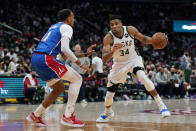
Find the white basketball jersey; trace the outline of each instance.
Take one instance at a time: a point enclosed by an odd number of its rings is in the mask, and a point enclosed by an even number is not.
[[[135,56],[137,55],[137,56],[139,55],[140,56],[136,50],[135,49],[134,38],[128,33],[127,28],[126,26],[123,26],[123,34],[122,38],[119,38],[115,36],[112,32],[113,31],[109,31],[110,35],[111,34],[113,38],[113,45],[119,43],[123,43],[123,47],[116,51],[113,55],[113,59],[114,63],[119,62],[124,62],[122,63],[126,62],[125,63],[129,61]]]

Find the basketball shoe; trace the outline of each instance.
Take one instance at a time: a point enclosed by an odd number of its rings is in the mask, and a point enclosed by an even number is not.
[[[36,126],[45,126],[47,125],[43,122],[41,117],[36,117],[34,113],[33,112],[25,118],[27,119],[27,120],[31,122],[35,123]]]
[[[107,116],[105,112],[102,114],[97,118],[96,122],[107,122],[112,118],[114,117],[114,112],[112,112],[114,111],[110,112]]]
[[[171,114],[165,105],[162,105],[160,108],[160,112],[162,116],[162,118],[165,118],[171,116]]]
[[[72,113],[70,117],[66,117],[64,113],[61,120],[61,124],[72,127],[82,127],[86,124],[85,123],[79,120],[78,121],[74,115],[74,113]]]

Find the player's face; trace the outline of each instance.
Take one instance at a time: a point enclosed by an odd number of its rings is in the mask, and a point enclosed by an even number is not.
[[[122,29],[122,22],[120,20],[116,19],[112,20],[110,22],[110,27],[113,33],[119,33]]]
[[[69,17],[69,22],[72,27],[74,26],[74,15],[71,11],[71,15]]]

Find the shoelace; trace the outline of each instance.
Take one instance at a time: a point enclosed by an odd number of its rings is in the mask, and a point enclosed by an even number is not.
[[[44,124],[45,124],[42,120],[42,118],[41,117],[37,117],[37,118],[39,121],[40,122]]]
[[[73,113],[71,116],[71,118],[73,121],[77,120],[75,116],[74,115]]]
[[[78,122],[82,122],[79,120],[77,120],[75,115],[73,114],[75,113],[72,113],[71,118],[72,120]]]

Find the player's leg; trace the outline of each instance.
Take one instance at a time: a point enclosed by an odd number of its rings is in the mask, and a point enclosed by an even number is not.
[[[37,109],[34,113],[35,113],[35,116],[39,116],[43,114],[44,110],[53,103],[54,103],[57,98],[58,97],[59,97],[61,93],[63,93],[65,89],[64,86],[64,82],[63,84],[62,80],[58,79],[59,80],[54,80],[54,82],[50,81],[52,82],[47,82],[49,83],[53,82],[51,83],[55,83],[51,85],[51,84],[48,85],[53,89],[43,101],[42,103]]]
[[[35,121],[38,126],[44,126],[45,124],[41,119],[42,114],[44,113],[46,108],[51,105],[64,90],[64,86],[63,82],[59,79],[60,80],[55,80],[56,82],[52,85],[49,86],[54,89],[52,90],[54,91],[50,92],[50,94],[43,100],[42,104],[39,105],[37,109],[28,116],[27,119],[31,121]]]
[[[113,116],[114,118],[114,113],[112,109],[113,99],[113,98],[115,94],[116,89],[117,89],[119,84],[115,84],[109,87],[107,87],[107,91],[105,99],[105,108],[104,113],[103,113],[97,118],[96,122],[108,122]]]
[[[76,119],[74,115],[75,104],[77,100],[80,89],[82,82],[82,78],[80,74],[78,73],[72,68],[67,65],[66,66],[67,70],[68,68],[68,72],[60,78],[64,80],[70,81],[70,84],[68,92],[68,99],[67,104],[64,115],[63,116],[61,120],[61,123],[64,125],[66,125],[74,127],[80,127],[84,126],[85,123],[81,121]]]
[[[27,117],[27,120],[32,121],[37,125],[40,126],[45,126],[45,124],[42,120],[42,115],[47,107],[51,105],[56,99],[64,90],[64,85],[62,81],[61,79],[60,81],[60,76],[64,75],[65,74],[67,70],[65,66],[58,62],[51,56],[47,56],[38,54],[34,54],[32,57],[31,63],[34,69],[39,75],[43,81],[49,81],[47,82],[50,87],[54,89],[53,90],[43,101],[42,104],[39,105],[38,108]],[[61,73],[60,70],[63,70]],[[62,69],[59,69],[60,68]]]
[[[104,113],[103,113],[97,118],[96,122],[108,122],[113,116],[114,118],[114,113],[112,109],[113,99],[114,96],[116,91],[120,84],[118,83],[124,83],[126,80],[127,72],[125,69],[123,73],[123,71],[119,71],[119,69],[117,69],[113,68],[110,72],[109,79],[108,77],[107,91],[105,99],[105,109]],[[112,82],[115,81],[115,83]]]
[[[145,68],[141,67],[134,67],[133,69],[133,73],[139,78],[144,85],[146,89],[154,98],[159,108],[162,115],[162,117],[166,117],[170,116],[170,113],[160,97],[155,88],[154,85],[150,79],[148,78],[143,70]]]

